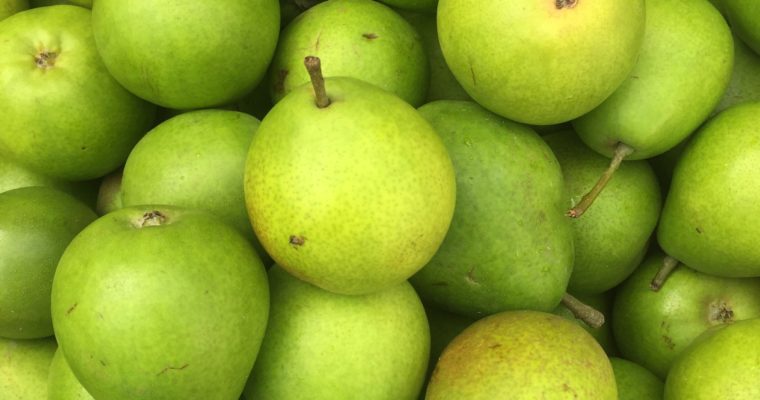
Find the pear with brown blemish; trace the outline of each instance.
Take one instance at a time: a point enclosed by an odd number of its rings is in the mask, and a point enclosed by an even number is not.
[[[326,290],[346,294],[363,294],[382,290],[406,280],[426,264],[441,244],[451,221],[456,194],[456,184],[452,162],[443,143],[431,126],[414,108],[397,96],[363,81],[347,77],[322,78],[317,57],[306,57],[314,84],[297,87],[275,105],[262,121],[252,140],[245,168],[245,200],[254,231],[269,255],[288,272]]]

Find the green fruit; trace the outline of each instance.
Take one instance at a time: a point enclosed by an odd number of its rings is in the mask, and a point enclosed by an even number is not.
[[[3,400],[30,400],[47,399],[48,394],[47,387],[47,380],[50,364],[57,347],[56,341],[52,338],[29,340],[15,340],[0,338],[0,392]]]
[[[0,105],[0,127],[0,151],[21,164],[41,174],[68,180],[84,180],[103,176],[123,163],[132,147],[153,121],[155,107],[135,97],[116,82],[103,65],[92,37],[90,11],[81,7],[61,5],[31,9],[14,15],[0,22]]]
[[[87,8],[92,8],[92,0],[28,0],[32,7],[42,7],[61,4],[68,5],[72,5],[79,6]]]
[[[574,323],[556,315],[533,311],[507,311],[486,317],[472,324],[451,342],[440,358],[429,383],[426,400],[453,399],[559,399],[617,399],[615,380],[610,362],[599,344],[584,330]]]
[[[650,371],[640,365],[624,359],[611,357],[610,360],[615,376],[616,383],[618,388],[619,400],[659,400],[663,398],[664,382]]]
[[[652,279],[662,265],[663,255],[656,253],[649,256],[627,281],[618,286],[612,314],[612,327],[618,347],[622,356],[648,369],[664,379],[672,362],[696,337],[710,327],[750,318],[760,317],[760,279],[740,279],[715,277],[698,272],[684,265],[680,265],[672,272],[658,292],[652,291],[649,286]]]
[[[575,261],[567,289],[573,293],[600,293],[615,287],[634,271],[641,262],[646,252],[650,238],[656,226],[662,206],[661,192],[657,178],[649,164],[644,161],[628,161],[621,164],[615,175],[582,218],[572,219],[575,248]],[[562,168],[565,186],[568,197],[567,207],[574,207],[589,189],[594,186],[600,175],[608,166],[609,160],[585,146],[573,131],[563,131],[543,136],[554,153]]]
[[[0,21],[16,13],[20,12],[29,8],[30,6],[28,0],[0,0]]]
[[[415,399],[423,383],[429,354],[430,336],[424,309],[418,297],[410,285],[404,282],[382,291],[366,295],[350,296],[330,293],[295,278],[276,265],[269,270],[272,304],[271,315],[261,350],[246,387],[245,394],[248,399],[328,399]]]
[[[570,319],[575,322],[595,338],[608,356],[616,355],[618,353],[612,331],[612,325],[610,322],[614,297],[614,290],[599,294],[583,294],[579,295],[575,294],[572,295],[585,304],[600,312],[605,317],[605,321],[603,325],[597,328],[590,326],[581,319],[577,318],[569,308],[563,303],[557,306],[551,313]]]
[[[442,245],[427,265],[411,278],[411,282],[426,301],[453,312],[476,317],[510,309],[531,309],[549,311],[556,307],[565,291],[573,263],[573,241],[570,221],[562,215],[563,191],[561,170],[550,149],[533,130],[495,115],[472,102],[443,100],[427,104],[418,110],[437,131],[447,148],[456,170],[457,198],[453,220]]]
[[[387,6],[371,0],[330,0],[318,4],[304,12],[287,26],[283,31],[270,67],[269,78],[270,91],[275,102],[279,101],[293,89],[309,81],[309,75],[303,65],[305,56],[318,56],[321,60],[324,76],[347,76],[363,80],[397,95],[416,107],[423,102],[428,87],[429,71],[428,61],[419,36],[409,23]]]
[[[47,384],[48,392],[47,400],[95,400],[81,384],[76,377],[66,361],[60,347],[54,354],[50,367]]]
[[[404,10],[408,10],[418,12],[424,12],[430,14],[435,14],[436,10],[437,10],[438,0],[380,0],[381,2],[386,4],[392,7]]]
[[[332,103],[323,109],[316,105],[312,87],[305,85],[295,89],[278,103],[263,120],[252,141],[245,169],[245,198],[252,225],[263,246],[277,263],[294,275],[326,290],[347,294],[369,293],[401,283],[423,267],[438,249],[448,229],[454,209],[456,185],[453,167],[445,147],[433,129],[415,109],[396,96],[365,82],[347,77],[325,78],[326,92]]]
[[[239,232],[208,213],[167,206],[137,206],[123,208],[99,218],[74,238],[61,258],[53,281],[52,314],[56,337],[72,370],[86,389],[96,398],[115,399],[234,399],[241,393],[260,346],[267,321],[269,302],[268,287],[264,268],[251,245]]]
[[[515,1],[507,4],[499,0],[440,0],[437,11],[438,31],[443,54],[454,75],[473,99],[486,108],[509,119],[529,124],[546,125],[568,121],[585,113],[597,106],[621,84],[634,66],[644,34],[644,0],[621,1],[611,0],[588,2],[573,0]]]
[[[760,356],[760,319],[755,318],[712,329],[703,334],[676,360],[665,382],[664,399],[671,400],[747,400],[760,398],[760,384],[756,378],[756,373]]]
[[[720,103],[713,111],[714,115],[735,104],[751,101],[760,101],[760,54],[756,53],[751,49],[740,39],[734,36],[734,64],[730,82],[724,93]]]
[[[475,319],[448,312],[432,306],[426,306],[425,309],[430,329],[430,353],[425,383],[429,382],[430,377],[437,362],[441,354],[451,341],[469,326],[477,320]],[[422,392],[420,398],[425,398]]]
[[[232,0],[222,3],[146,0],[125,2],[118,0],[97,0],[92,7],[92,26],[99,53],[111,74],[127,89],[150,102],[169,108],[186,109],[220,105],[237,99],[253,89],[263,77],[274,52],[279,32],[279,4],[277,0]]]
[[[163,122],[150,131],[138,142],[129,155],[123,170],[121,186],[121,200],[124,206],[147,204],[166,204],[209,211],[236,228],[254,242],[255,239],[245,206],[243,183],[245,161],[253,135],[260,123],[256,118],[242,112],[210,109],[182,113]],[[264,256],[264,250],[259,253]]]
[[[646,159],[662,153],[675,146],[695,130],[710,114],[720,100],[729,82],[733,64],[733,46],[731,32],[722,15],[706,0],[662,0],[646,2],[646,28],[643,42],[637,63],[627,80],[597,108],[573,121],[573,125],[582,140],[590,147],[601,154],[610,157],[621,142],[635,150],[626,159]]]
[[[427,55],[430,69],[430,78],[426,96],[425,102],[447,99],[452,100],[470,100],[469,96],[456,79],[447,65],[442,53],[438,36],[436,18],[436,14],[397,10],[401,16],[405,18],[419,34],[421,38],[423,47]]]
[[[92,210],[70,195],[49,187],[26,187],[0,193],[0,337],[23,339],[47,337],[54,334],[50,311],[52,282],[59,259],[70,241],[97,216]]]
[[[98,193],[95,210],[98,215],[104,215],[112,211],[114,211],[123,207],[121,192],[121,186],[123,169],[121,168],[102,178],[101,183],[98,189]]]
[[[760,247],[756,246],[760,233],[760,187],[757,183],[760,178],[760,171],[755,167],[760,160],[760,102],[750,102],[737,105],[725,110],[706,123],[693,137],[679,160],[674,172],[670,190],[666,199],[657,233],[658,242],[666,253],[699,271],[719,276],[738,277],[760,276]]]
[[[748,45],[757,53],[760,54],[760,20],[757,19],[760,14],[760,3],[755,0],[722,0],[722,7],[731,25],[734,32]]]

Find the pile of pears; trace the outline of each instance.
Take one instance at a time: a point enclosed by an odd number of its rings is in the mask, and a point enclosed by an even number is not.
[[[0,398],[13,400],[242,399],[760,399],[760,131],[760,2],[747,0],[235,0],[176,3],[156,0],[0,0]]]

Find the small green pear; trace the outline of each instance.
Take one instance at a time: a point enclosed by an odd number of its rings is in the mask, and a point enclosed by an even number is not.
[[[562,215],[565,198],[560,166],[549,147],[536,132],[525,126],[505,119],[470,101],[439,100],[425,105],[418,110],[434,127],[443,141],[453,161],[456,174],[457,198],[453,219],[444,241],[430,262],[410,279],[424,300],[455,313],[476,317],[512,309],[527,309],[550,311],[558,305],[566,289],[574,258],[571,221]]]
[[[664,379],[674,359],[700,334],[710,327],[750,318],[760,317],[760,279],[716,277],[698,272],[685,265],[680,265],[671,273],[657,293],[650,288],[650,283],[662,266],[663,258],[661,253],[654,251],[630,277],[617,288],[612,314],[612,328],[621,356],[641,365]]]
[[[760,101],[760,54],[755,52],[750,48],[740,39],[734,36],[734,65],[730,82],[719,104],[713,111],[713,115],[735,104],[751,101]]]
[[[451,71],[470,96],[485,108],[511,120],[528,124],[549,125],[568,121],[587,113],[607,98],[626,78],[634,66],[644,35],[645,8],[643,0],[598,0],[591,2],[575,0],[524,0],[505,2],[501,0],[440,0],[437,9],[438,32],[442,52]]]
[[[28,9],[30,6],[28,0],[0,0],[0,20],[4,19],[18,12]]]
[[[326,290],[347,294],[369,293],[396,285],[408,279],[431,259],[444,239],[452,218],[456,194],[456,182],[452,162],[441,139],[419,112],[397,96],[369,83],[349,77],[327,77],[318,86],[303,85],[295,89],[274,106],[263,120],[252,141],[245,167],[245,199],[254,232],[275,262],[294,275]],[[319,58],[309,58],[312,71],[316,73]]]
[[[614,374],[608,358],[595,339],[575,323],[556,315],[534,311],[506,311],[482,318],[468,327],[448,345],[439,359],[427,388],[426,400],[463,399],[474,400],[511,399],[515,400],[552,399],[580,399],[617,400],[617,393]]]
[[[316,400],[380,399],[415,400],[424,382],[430,346],[430,334],[424,308],[413,288],[405,281],[385,290],[363,295],[342,295],[329,292],[295,278],[277,265],[268,271],[272,306],[264,341],[244,392],[247,399],[264,399],[293,400],[306,398]]]
[[[53,325],[50,311],[52,282],[60,257],[73,238],[97,217],[91,209],[70,195],[50,187],[38,186],[14,189],[0,194],[0,337],[19,339],[41,338],[53,335]]]
[[[683,353],[674,363],[665,382],[664,400],[751,400],[760,398],[760,382],[757,378],[758,364],[760,357],[760,319],[753,318],[728,325],[717,327],[703,333]]]
[[[733,45],[731,32],[722,15],[706,0],[662,0],[646,2],[646,27],[643,42],[637,63],[624,83],[597,108],[573,121],[573,125],[582,140],[590,147],[601,154],[612,157],[620,142],[633,150],[626,159],[646,159],[666,151],[682,141],[704,121],[719,102],[730,80],[733,63]]]
[[[680,158],[675,168],[670,189],[666,199],[657,233],[658,243],[667,254],[702,272],[720,276],[735,277],[760,277],[760,247],[756,245],[760,233],[760,187],[760,169],[756,168],[760,160],[760,102],[749,102],[732,106],[714,117],[695,134]]]
[[[469,96],[456,79],[447,65],[442,53],[438,36],[437,27],[436,14],[398,10],[400,15],[405,18],[420,35],[422,43],[427,55],[430,68],[430,78],[426,96],[425,103],[437,100],[470,100]]]
[[[312,7],[302,13],[283,30],[270,66],[268,80],[273,101],[277,102],[297,86],[309,82],[309,75],[303,67],[304,57],[312,55],[321,58],[324,77],[347,76],[366,81],[395,94],[414,106],[422,105],[428,87],[429,73],[428,60],[419,35],[405,20],[388,6],[372,0],[328,0]]]
[[[760,2],[753,0],[722,0],[722,5],[728,19],[735,33],[751,47],[756,53],[760,54],[760,20],[757,19],[760,14]]]
[[[56,340],[52,337],[40,339],[16,340],[0,338],[0,394],[3,400],[31,400],[48,399],[47,380],[52,359],[57,348]]]
[[[61,349],[59,347],[54,354],[50,367],[47,384],[48,392],[47,400],[95,400],[78,380],[69,366]]]
[[[616,286],[632,273],[641,262],[648,247],[649,239],[655,229],[662,205],[661,192],[657,178],[649,164],[644,160],[623,162],[614,177],[582,218],[572,220],[575,248],[575,261],[567,290],[573,293],[601,293]],[[584,194],[608,165],[609,160],[590,149],[571,131],[563,131],[543,136],[557,158],[562,168],[569,206],[575,206]]]
[[[643,367],[635,363],[625,359],[615,357],[611,357],[610,361],[613,369],[618,390],[619,400],[660,400],[663,398],[664,386],[664,382],[650,371]]]

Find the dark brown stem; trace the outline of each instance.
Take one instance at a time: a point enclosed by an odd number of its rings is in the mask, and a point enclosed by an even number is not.
[[[608,167],[592,189],[584,195],[580,202],[574,207],[566,212],[566,215],[573,218],[578,218],[588,209],[606,186],[611,179],[615,172],[619,167],[624,159],[634,151],[631,147],[623,143],[618,143],[613,154],[613,157]]]
[[[304,63],[309,74],[316,98],[316,103],[317,107],[322,108],[329,106],[330,102],[326,92],[324,78],[321,69],[321,62],[319,58],[315,56],[307,56],[304,61]]]
[[[655,292],[659,291],[668,277],[672,272],[679,264],[678,260],[670,256],[665,256],[662,265],[650,283],[650,289]]]
[[[583,321],[592,328],[599,328],[605,323],[605,316],[599,311],[590,306],[587,305],[568,293],[565,293],[561,299],[561,303],[572,312],[575,317]]]

